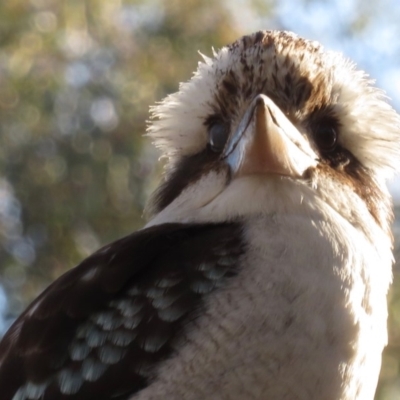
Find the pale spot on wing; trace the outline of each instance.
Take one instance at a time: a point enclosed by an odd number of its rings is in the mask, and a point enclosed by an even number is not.
[[[224,277],[229,270],[236,261],[235,257],[225,256],[220,258],[219,257],[217,264],[211,263],[201,263],[198,268],[199,270],[203,272],[204,277],[213,280],[219,280]]]
[[[97,350],[97,353],[99,358],[103,363],[112,365],[117,363],[125,356],[126,352],[126,350],[120,347],[116,347],[109,345],[104,345]]]
[[[123,347],[127,346],[136,338],[137,334],[138,333],[130,331],[122,330],[118,330],[113,332],[109,332],[107,337],[109,341],[117,346],[119,346]]]
[[[211,292],[215,287],[214,283],[212,281],[206,280],[199,280],[191,283],[190,287],[195,293],[202,294],[206,294]]]
[[[164,295],[165,291],[164,289],[154,287],[150,287],[146,292],[147,297],[152,298],[150,299],[155,299],[160,297]]]
[[[88,334],[90,329],[92,329],[93,323],[92,325],[89,321],[88,323],[84,323],[78,326],[77,330],[76,331],[76,336],[78,339],[82,339],[86,338]]]
[[[175,304],[170,307],[166,309],[164,309],[158,310],[158,316],[162,321],[169,322],[173,322],[177,320],[183,316],[188,310],[187,306],[184,304]]]
[[[36,384],[29,382],[26,385],[18,389],[18,390],[13,397],[12,400],[38,400],[42,398],[44,394],[44,392],[48,384],[47,383],[37,384]]]
[[[127,293],[132,296],[136,296],[142,294],[142,291],[136,286],[135,286],[130,289],[129,289]]]
[[[181,294],[170,295],[166,294],[165,295],[159,298],[154,299],[152,302],[152,306],[157,309],[160,310],[165,309],[169,307],[176,301],[181,297]]]
[[[61,393],[68,395],[76,394],[79,390],[83,382],[83,379],[80,373],[69,369],[64,369],[59,372],[58,377],[59,388]]]
[[[127,318],[124,319],[123,326],[128,329],[133,329],[137,327],[140,323],[142,321],[143,317],[142,315],[137,315]]]
[[[27,398],[25,394],[25,387],[21,387],[15,394],[12,399],[13,400],[26,400]]]
[[[161,279],[156,283],[158,287],[163,288],[169,288],[175,286],[182,281],[182,278],[180,277],[167,277]]]
[[[91,350],[91,349],[85,342],[81,341],[74,341],[70,346],[69,351],[71,359],[75,361],[79,361],[83,360],[87,357]]]
[[[204,276],[212,280],[218,280],[222,278],[223,278],[230,268],[231,267],[226,266],[224,267],[214,268],[207,271],[204,271]]]
[[[28,399],[32,400],[36,400],[41,398],[43,396],[44,392],[48,385],[47,383],[37,384],[33,384],[35,383],[28,382],[26,385],[25,389],[26,393]]]
[[[234,265],[237,261],[236,259],[232,257],[226,256],[227,257],[223,257],[218,260],[218,265],[225,266],[230,266]]]
[[[161,334],[163,333],[154,332],[146,337],[142,343],[140,344],[141,346],[146,352],[153,353],[157,352],[168,340],[169,336]]]
[[[197,268],[200,271],[207,271],[214,268],[215,267],[215,263],[207,262],[203,262],[199,264]]]
[[[213,249],[214,254],[217,256],[223,257],[228,256],[231,254],[231,249],[225,246],[221,246]],[[219,262],[221,259],[221,258],[217,261]]]
[[[86,381],[93,382],[100,378],[106,370],[108,366],[92,358],[89,358],[83,361],[81,369],[82,376]]]
[[[104,345],[105,342],[107,338],[107,333],[102,331],[101,331],[94,326],[92,326],[92,328],[88,333],[86,337],[86,341],[89,346],[93,348],[99,347],[103,345]]]
[[[124,317],[130,317],[136,314],[143,308],[144,304],[143,302],[138,299],[134,299],[134,300],[126,298],[109,303],[113,307],[114,307],[119,310]]]
[[[113,330],[121,326],[123,322],[123,319],[114,312],[111,310],[108,311],[100,312],[92,315],[90,319],[94,322],[104,330],[108,331]]]

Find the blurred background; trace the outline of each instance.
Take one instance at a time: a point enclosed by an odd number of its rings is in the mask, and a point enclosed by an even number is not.
[[[371,75],[386,91],[396,109],[400,110],[400,3],[396,0],[377,0],[371,3],[360,0],[208,0],[149,0],[145,1],[111,0],[15,0],[0,3],[0,337],[27,304],[52,281],[102,245],[143,226],[142,210],[149,194],[156,184],[160,171],[156,164],[158,155],[144,135],[149,106],[178,89],[178,83],[189,79],[200,59],[197,50],[207,55],[212,55],[212,47],[219,48],[245,34],[261,29],[291,29],[302,36],[322,42],[327,48],[343,52]],[[396,400],[400,397],[400,269],[396,266],[394,284],[390,294],[389,345],[385,351],[377,400]],[[395,179],[390,185],[396,204],[400,205],[400,183]],[[395,235],[400,238],[400,223],[394,225]]]

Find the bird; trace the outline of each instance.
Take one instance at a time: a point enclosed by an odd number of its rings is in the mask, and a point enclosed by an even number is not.
[[[32,302],[6,333],[0,345],[0,391],[2,400],[199,400],[203,399],[222,400],[372,400],[377,386],[382,351],[387,342],[387,294],[392,278],[392,201],[386,183],[400,167],[400,117],[368,75],[341,54],[326,49],[318,42],[301,38],[292,32],[271,30],[247,35],[207,56],[203,55],[192,78],[179,86],[179,90],[151,108],[148,134],[165,159],[164,174],[147,207],[148,223],[141,229],[105,246],[62,275]]]

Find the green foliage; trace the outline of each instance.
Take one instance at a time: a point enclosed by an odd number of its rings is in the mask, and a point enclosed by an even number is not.
[[[152,181],[157,154],[143,138],[149,106],[177,88],[180,81],[189,79],[199,60],[197,50],[210,54],[212,45],[219,47],[236,38],[238,34],[230,24],[229,12],[219,3],[198,0],[182,1],[118,1],[106,2],[98,0],[58,2],[54,0],[20,1],[0,4],[1,61],[0,76],[0,165],[2,176],[0,183],[0,227],[1,254],[0,273],[9,298],[11,315],[15,315],[52,280],[103,244],[143,226],[142,212]]]

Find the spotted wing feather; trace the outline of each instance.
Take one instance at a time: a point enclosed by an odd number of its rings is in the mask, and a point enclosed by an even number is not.
[[[177,339],[187,320],[195,318],[200,311],[204,296],[223,285],[225,281],[235,274],[237,260],[242,251],[240,226],[234,224],[200,225],[167,224],[142,230],[104,247],[62,276],[45,290],[14,323],[0,344],[0,391],[2,400],[89,400],[124,399],[148,385],[154,375],[155,367],[172,353],[172,342]]]

